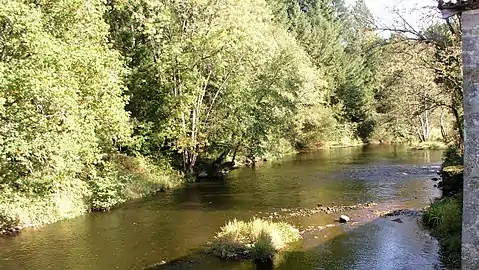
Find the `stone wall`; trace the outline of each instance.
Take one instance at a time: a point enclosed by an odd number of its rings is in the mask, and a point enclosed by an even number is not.
[[[464,11],[462,16],[463,24],[463,62],[464,84],[464,107],[465,129],[464,186],[464,194],[462,240],[462,269],[479,269],[479,10]]]

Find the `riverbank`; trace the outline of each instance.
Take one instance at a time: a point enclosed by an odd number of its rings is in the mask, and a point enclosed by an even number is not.
[[[448,147],[447,146],[444,142],[440,141],[426,141],[428,142],[411,143],[409,147],[410,150],[444,150]]]
[[[92,212],[99,212],[108,211],[126,202],[141,199],[171,189],[179,188],[194,180],[195,176],[187,176],[173,168],[167,160],[154,160],[139,156],[133,157],[122,154],[111,155],[108,161],[104,163],[96,178],[87,180],[78,178],[64,180],[60,179],[51,182],[46,190],[38,190],[33,182],[28,188],[17,189],[9,185],[0,185],[0,236],[17,235],[22,229],[42,226],[63,220],[77,217]],[[239,163],[239,167],[247,167],[253,165],[260,166],[267,162],[278,160],[286,156],[298,153],[285,148],[278,154],[267,154],[251,163],[245,162]],[[249,159],[242,157],[245,161]]]
[[[37,229],[25,229],[16,237],[0,237],[0,269],[60,269],[77,268],[97,270],[116,269],[142,269],[162,261],[169,263],[184,257],[213,239],[221,226],[233,219],[248,221],[255,215],[262,218],[288,222],[304,233],[304,252],[312,251],[311,256],[299,252],[297,261],[287,259],[287,269],[333,269],[338,262],[343,266],[364,265],[372,261],[380,263],[385,257],[383,243],[403,251],[400,258],[386,257],[396,263],[414,253],[418,263],[436,263],[438,247],[434,239],[425,237],[421,239],[417,237],[416,227],[410,227],[407,219],[401,217],[404,223],[393,222],[399,217],[379,218],[376,211],[396,209],[420,209],[429,203],[429,199],[441,195],[430,179],[436,175],[441,157],[441,151],[408,151],[406,145],[383,146],[333,149],[296,155],[255,168],[242,168],[229,173],[227,181],[209,181],[188,184],[147,198],[126,203],[110,211],[89,214],[62,221]],[[206,269],[255,269],[250,262],[239,262],[231,263],[205,258]],[[344,224],[335,221],[341,214],[351,217],[351,222]],[[429,247],[426,259],[422,255],[422,247]],[[325,248],[315,249],[323,244]]]
[[[436,186],[442,190],[442,198],[432,203],[424,212],[422,220],[424,224],[430,231],[433,236],[437,238],[441,246],[441,257],[443,262],[448,269],[460,269],[461,265],[461,243],[462,221],[462,208],[463,202],[462,195],[464,174],[463,157],[460,147],[454,146],[449,146],[443,156],[443,165],[440,173],[441,179]]]
[[[0,198],[0,235],[10,235],[18,233],[22,229],[30,227],[38,227],[56,222],[60,220],[73,218],[89,212],[100,211],[107,211],[125,202],[145,197],[165,190],[179,187],[185,182],[185,178],[179,173],[175,171],[166,163],[157,162],[141,157],[131,157],[124,155],[115,155],[104,166],[103,173],[93,180],[87,181],[79,179],[72,179],[65,183],[53,183],[49,191],[37,192],[33,189],[29,190],[18,190],[6,185],[1,188],[2,194]]]
[[[71,179],[61,182],[54,182],[48,190],[39,192],[35,187],[19,190],[7,185],[0,185],[1,194],[0,199],[0,236],[17,235],[23,228],[36,228],[62,220],[74,218],[92,212],[101,212],[108,211],[126,202],[141,199],[171,189],[180,188],[186,184],[194,181],[195,175],[185,175],[181,172],[174,169],[167,160],[152,160],[145,157],[132,157],[122,154],[116,154],[109,158],[95,179]],[[279,160],[287,156],[297,154],[289,148],[282,147],[280,152],[275,154],[267,153],[263,156],[252,161],[245,157],[237,158],[244,161],[236,164],[237,168],[255,166],[261,166],[268,162]]]
[[[192,180],[172,168],[167,161],[155,161],[142,157],[134,157],[118,154],[111,158],[101,173],[96,179],[88,181],[77,179],[72,179],[66,182],[53,183],[51,189],[46,192],[37,193],[34,189],[28,191],[16,190],[7,186],[0,187],[2,194],[0,198],[0,235],[16,235],[22,228],[39,227],[62,220],[74,218],[90,212],[101,211],[107,211],[126,202],[150,196],[156,193],[169,189],[180,188]],[[278,155],[269,154],[257,159],[256,167],[279,160],[283,157],[296,154],[287,147]],[[359,146],[355,144],[345,144],[340,148],[352,148]],[[341,147],[332,145],[327,149],[337,149]],[[244,162],[240,164],[244,167],[252,165]]]
[[[438,239],[441,245],[441,255],[443,263],[450,269],[459,269],[461,264],[461,240],[462,218],[462,194],[457,194],[451,197],[446,197],[436,202],[432,203],[430,207],[423,213],[423,222],[428,229],[430,230],[432,235]]]

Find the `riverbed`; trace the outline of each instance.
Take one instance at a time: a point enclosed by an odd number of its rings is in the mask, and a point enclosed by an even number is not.
[[[354,148],[340,148],[299,154],[253,168],[244,168],[234,171],[223,181],[208,181],[189,185],[184,188],[165,192],[147,199],[128,203],[110,212],[90,214],[70,220],[61,221],[38,229],[26,229],[15,237],[0,238],[0,269],[143,269],[162,262],[158,269],[381,269],[443,269],[438,254],[439,249],[437,241],[428,235],[414,216],[401,216],[399,221],[380,217],[376,213],[390,209],[421,209],[441,194],[430,179],[437,176],[441,160],[441,151],[409,151],[403,146],[367,146]],[[304,232],[302,241],[276,258],[273,265],[260,265],[249,262],[224,262],[202,253],[203,248],[225,222],[234,218],[247,220],[255,216],[283,220],[293,223]],[[336,221],[338,213],[319,213],[300,215],[289,215],[305,209],[313,209],[319,205],[335,207],[361,204],[360,209],[344,211],[353,221],[343,226]]]

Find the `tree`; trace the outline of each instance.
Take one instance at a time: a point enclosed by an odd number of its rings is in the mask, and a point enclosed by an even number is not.
[[[124,69],[117,52],[111,50],[106,40],[108,29],[102,18],[104,9],[102,2],[94,0],[82,1],[14,1],[1,1],[0,10],[0,25],[2,34],[0,51],[0,183],[18,190],[27,190],[31,188],[36,192],[53,192],[57,189],[76,179],[87,180],[93,177],[95,168],[107,154],[128,143],[129,132],[128,115],[124,110],[125,101],[121,79]],[[85,181],[78,185],[86,185]]]
[[[109,14],[112,36],[118,49],[129,59],[130,72],[128,90],[131,100],[127,107],[140,124],[136,130],[147,138],[147,151],[157,152],[171,149],[180,154],[183,171],[192,172],[199,155],[206,157],[216,154],[223,158],[233,151],[242,150],[245,154],[255,156],[264,153],[270,139],[282,136],[282,128],[288,126],[287,122],[296,108],[298,93],[306,83],[299,72],[302,67],[294,66],[300,61],[308,61],[307,57],[289,34],[273,22],[269,7],[264,1],[153,1],[138,1],[110,2],[111,10]]]
[[[462,110],[462,92],[461,47],[461,35],[458,21],[451,19],[445,22],[434,23],[419,30],[412,28],[410,24],[405,21],[402,28],[389,27],[387,30],[395,32],[395,36],[389,40],[389,46],[400,48],[393,52],[417,59],[415,65],[420,70],[425,70],[429,75],[418,79],[428,84],[434,81],[434,91],[425,91],[431,89],[431,87],[423,88],[418,88],[420,98],[422,102],[415,114],[417,116],[421,116],[422,122],[421,140],[427,140],[429,132],[429,116],[430,112],[440,109],[441,113],[437,116],[441,131],[447,141],[449,140],[445,129],[444,116],[446,112],[452,114],[455,124],[458,142],[463,141],[462,131],[463,127]],[[417,54],[412,56],[413,52]]]

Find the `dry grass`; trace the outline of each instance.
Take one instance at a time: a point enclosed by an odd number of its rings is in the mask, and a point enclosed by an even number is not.
[[[225,259],[252,259],[266,261],[272,259],[277,252],[283,249],[289,244],[298,240],[301,238],[299,231],[289,224],[282,222],[274,222],[261,219],[255,219],[245,222],[236,220],[230,221],[224,226],[216,236],[212,244],[213,253],[219,257]]]

